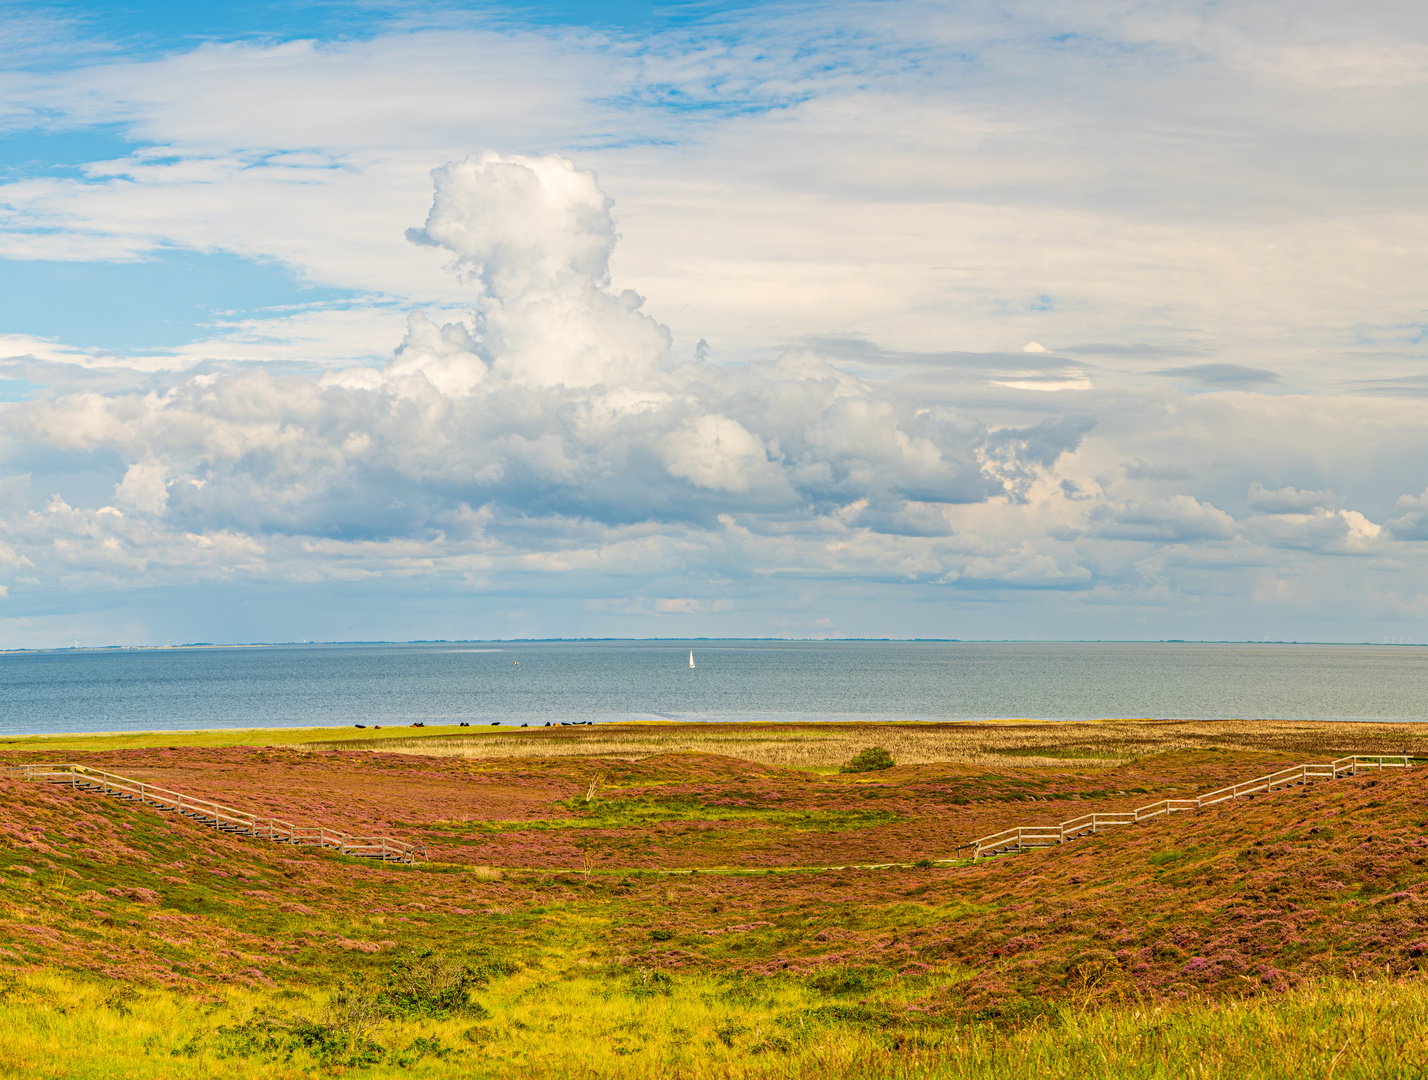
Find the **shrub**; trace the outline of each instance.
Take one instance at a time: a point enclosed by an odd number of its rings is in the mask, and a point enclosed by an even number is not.
[[[865,992],[873,988],[873,983],[863,969],[847,966],[823,969],[811,977],[808,982],[811,987],[825,994],[836,995]]]
[[[638,999],[645,999],[660,995],[669,996],[673,989],[673,980],[669,974],[661,970],[639,967],[631,974],[627,988],[629,994]]]
[[[466,1016],[476,1019],[485,1019],[489,1014],[480,1004],[471,1001],[469,995],[473,989],[486,985],[487,979],[470,967],[425,950],[403,959],[388,972],[385,984],[376,996],[377,1003],[390,1014],[408,1018],[428,1017],[442,1019],[452,1016]]]
[[[398,1068],[407,1069],[425,1057],[431,1057],[440,1061],[464,1052],[454,1048],[445,1046],[440,1038],[436,1036],[427,1037],[419,1035],[402,1053],[395,1055],[394,1062]]]
[[[859,773],[887,769],[893,767],[895,763],[889,752],[882,747],[870,747],[858,753],[844,767],[842,771],[846,773]]]
[[[749,1031],[748,1027],[731,1021],[715,1027],[715,1035],[726,1047],[733,1048],[736,1039]]]
[[[465,1030],[462,1034],[463,1039],[478,1046],[484,1046],[495,1040],[495,1032],[487,1025],[473,1025]]]
[[[295,1054],[304,1052],[327,1069],[357,1068],[382,1062],[386,1051],[370,1037],[378,1018],[371,996],[359,990],[344,988],[337,993],[323,1020],[313,1020],[299,1014],[286,1019],[270,1017],[253,1017],[239,1025],[218,1028],[216,1052],[219,1059],[255,1056],[271,1062],[291,1062]],[[175,1056],[193,1056],[199,1048],[197,1037],[171,1052]]]

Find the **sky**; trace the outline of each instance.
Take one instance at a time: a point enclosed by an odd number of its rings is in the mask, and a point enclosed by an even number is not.
[[[0,3],[0,648],[253,641],[729,636],[1428,642],[1428,7],[1399,0],[1170,2],[464,3]]]

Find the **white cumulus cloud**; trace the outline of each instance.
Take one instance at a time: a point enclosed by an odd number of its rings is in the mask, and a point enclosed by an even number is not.
[[[953,406],[925,407],[840,370],[812,350],[789,349],[780,359],[719,368],[704,357],[674,362],[668,330],[640,311],[641,298],[611,282],[610,259],[617,238],[608,199],[592,173],[563,158],[485,153],[435,169],[432,209],[413,239],[447,249],[469,292],[465,316],[439,322],[418,310],[409,313],[405,336],[386,363],[299,374],[238,363],[169,377],[142,389],[88,389],[13,407],[2,415],[6,433],[31,445],[121,463],[106,506],[91,509],[62,500],[11,525],[25,556],[73,580],[156,582],[244,573],[275,578],[353,578],[382,572],[487,581],[492,572],[551,573],[716,563],[741,557],[847,575],[1051,582],[1082,580],[1084,572],[1029,549],[1011,560],[981,557],[968,569],[966,551],[944,546],[954,533],[949,507],[1020,498],[1095,424],[1086,416],[1055,417],[1028,428],[992,427]],[[764,549],[736,537],[771,537]]]

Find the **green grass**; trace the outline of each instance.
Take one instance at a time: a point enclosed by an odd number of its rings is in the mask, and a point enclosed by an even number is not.
[[[616,801],[600,800],[586,805],[579,797],[566,804],[578,816],[529,820],[450,821],[428,824],[393,822],[397,827],[420,828],[432,833],[494,833],[596,829],[635,829],[663,822],[744,822],[783,826],[806,830],[840,830],[874,827],[896,821],[899,815],[888,811],[842,810],[789,810],[710,805],[697,799],[643,797]]]
[[[147,1080],[201,1076],[268,1080],[327,1075],[380,1078],[635,1077],[1011,1078],[1038,1077],[1264,1080],[1283,1077],[1422,1077],[1428,1069],[1428,989],[1420,983],[1322,983],[1274,997],[1222,1003],[1191,1001],[1170,1005],[1131,1002],[1094,1008],[1032,1004],[1020,1014],[976,1023],[905,1010],[906,991],[897,983],[836,971],[814,981],[666,975],[635,966],[615,964],[583,972],[528,970],[490,982],[459,1015],[371,1014],[331,993],[222,986],[199,996],[116,985],[52,971],[9,979],[0,1006],[0,1077]]]

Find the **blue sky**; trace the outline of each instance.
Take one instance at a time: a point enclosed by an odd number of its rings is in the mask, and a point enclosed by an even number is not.
[[[837,4],[0,4],[0,646],[418,637],[716,635],[1428,640],[1428,440],[1423,281],[1428,18],[1416,4],[983,3],[889,2]]]

